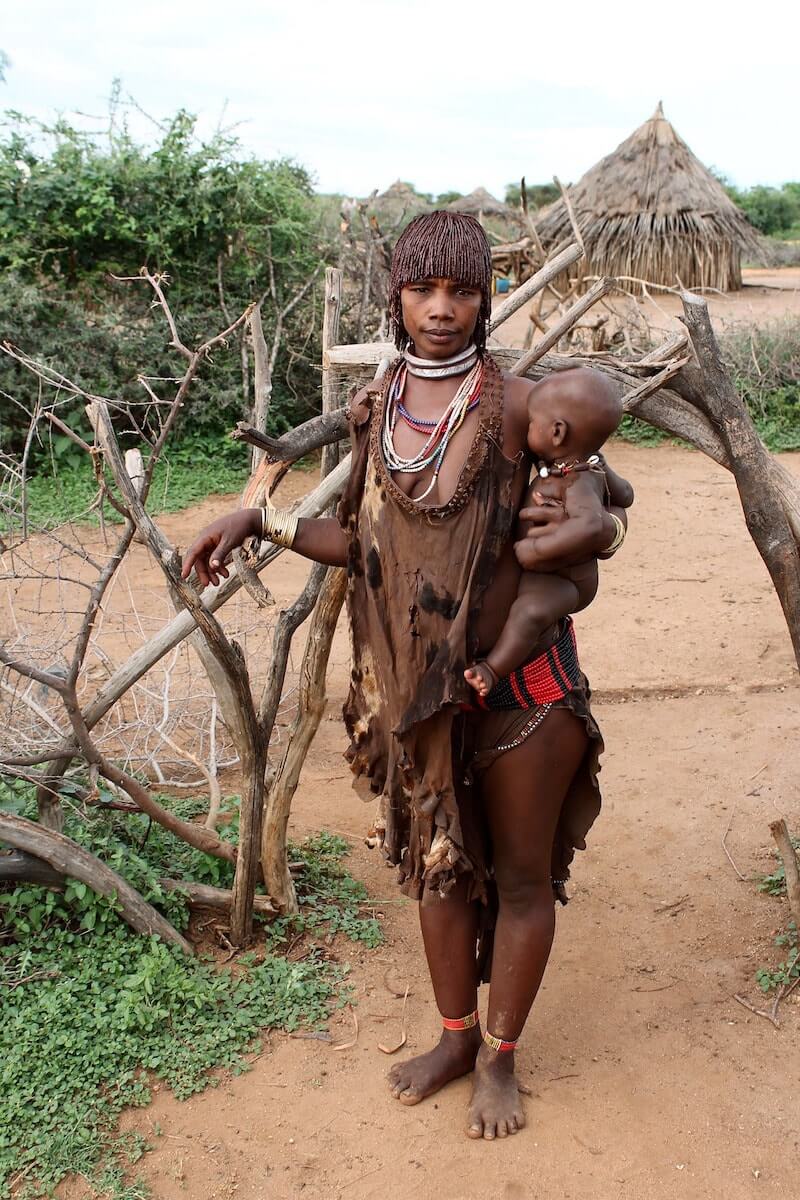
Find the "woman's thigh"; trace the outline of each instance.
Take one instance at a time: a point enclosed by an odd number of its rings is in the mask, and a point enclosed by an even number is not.
[[[583,723],[566,708],[553,708],[541,725],[525,742],[499,756],[482,774],[481,789],[492,840],[495,875],[500,888],[523,879],[529,882],[549,881],[552,847],[560,811],[569,786],[583,758],[588,740]]]

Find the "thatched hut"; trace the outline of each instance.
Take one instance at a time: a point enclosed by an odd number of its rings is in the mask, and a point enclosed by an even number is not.
[[[478,187],[469,194],[451,202],[446,206],[449,210],[459,212],[478,217],[480,216],[509,218],[511,211],[508,206],[498,200],[482,187]]]
[[[637,279],[659,284],[717,288],[726,291],[741,287],[741,253],[758,256],[759,248],[755,232],[720,184],[695,156],[666,119],[660,102],[654,114],[613,152],[588,171],[567,193],[587,251],[586,273]],[[535,220],[544,246],[552,247],[572,234],[567,206],[561,198],[542,211]]]

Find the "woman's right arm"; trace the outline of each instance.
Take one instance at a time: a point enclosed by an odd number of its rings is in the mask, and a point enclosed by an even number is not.
[[[249,538],[261,535],[262,511],[259,507],[239,510],[218,519],[203,529],[188,550],[183,562],[182,575],[185,580],[194,568],[202,586],[217,585],[221,577],[226,579],[229,573],[225,564],[231,553]],[[343,566],[347,564],[347,537],[336,518],[300,518],[292,549],[303,556],[326,565]]]

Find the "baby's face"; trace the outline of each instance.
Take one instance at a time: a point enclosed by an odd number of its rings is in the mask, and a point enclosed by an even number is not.
[[[529,420],[527,436],[527,443],[529,450],[534,457],[543,458],[551,457],[554,449],[550,432],[551,422],[545,419],[542,413],[538,411],[535,403],[531,399],[528,406],[528,414]]]

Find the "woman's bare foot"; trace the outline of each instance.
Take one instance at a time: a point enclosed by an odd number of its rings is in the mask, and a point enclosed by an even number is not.
[[[481,1042],[480,1028],[454,1031],[444,1030],[439,1043],[432,1051],[395,1065],[388,1075],[393,1096],[405,1104],[412,1105],[417,1103],[436,1092],[449,1082],[472,1071]]]
[[[463,672],[467,683],[483,697],[486,697],[495,686],[498,681],[494,671],[488,665],[484,660],[475,663]]]
[[[491,1140],[515,1133],[525,1125],[525,1118],[514,1070],[514,1052],[496,1052],[483,1044],[476,1059],[473,1093],[468,1112],[468,1136],[475,1139],[481,1138]]]

